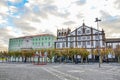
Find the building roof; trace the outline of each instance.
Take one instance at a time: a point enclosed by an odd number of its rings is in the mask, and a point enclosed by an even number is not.
[[[109,42],[112,43],[116,42],[120,42],[120,38],[106,38],[106,42],[109,43]]]
[[[71,32],[71,33],[80,28],[85,28],[85,27],[89,28],[93,28],[91,29],[101,32],[105,30],[101,29],[103,30],[98,30],[92,27],[90,27],[84,24],[86,23],[83,23],[82,25],[82,26],[79,27],[72,31]]]
[[[37,35],[25,36],[15,38],[11,38],[11,39],[15,39],[24,38],[29,38],[42,36],[55,36],[51,34],[39,34]]]

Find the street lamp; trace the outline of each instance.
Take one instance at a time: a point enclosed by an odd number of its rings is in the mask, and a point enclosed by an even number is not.
[[[98,22],[102,21],[101,20],[97,18],[95,18],[95,22],[97,22],[97,26],[98,34],[98,46],[97,44],[98,48],[99,62],[99,69],[100,67],[101,62],[101,58],[100,47],[100,38],[99,31],[99,27]]]

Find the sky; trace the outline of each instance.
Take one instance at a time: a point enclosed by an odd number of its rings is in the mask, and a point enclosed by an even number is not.
[[[72,30],[81,26],[84,21],[85,25],[92,27],[97,29],[97,25],[95,22],[95,18],[97,17],[102,20],[99,23],[99,30],[104,29],[107,38],[120,38],[120,0],[0,0],[0,51],[2,50],[6,50],[8,49],[9,41],[10,38],[14,38],[23,36],[27,36],[39,34],[48,33],[56,35],[57,29],[66,28],[64,29],[69,28]]]

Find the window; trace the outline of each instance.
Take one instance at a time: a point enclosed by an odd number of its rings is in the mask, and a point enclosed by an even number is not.
[[[104,41],[103,40],[102,45],[104,45]]]
[[[90,33],[90,30],[87,30],[87,33]]]
[[[78,40],[81,40],[81,37],[78,37]]]
[[[26,42],[29,42],[29,40],[26,40]]]
[[[78,31],[78,34],[81,34],[81,31]]]
[[[90,36],[87,36],[87,39],[90,39]]]
[[[45,37],[45,40],[47,40],[47,37]]]
[[[78,42],[78,45],[81,45],[81,42]]]
[[[59,34],[58,32],[59,36],[61,35],[60,31]]]
[[[70,46],[72,49],[73,45],[73,42],[70,42]]]
[[[94,33],[97,34],[98,34],[98,32]]]
[[[50,41],[50,36],[49,39]]]
[[[73,41],[74,39],[74,37],[70,37],[70,41]]]
[[[50,46],[50,42],[48,42],[48,46]]]
[[[42,47],[44,45],[43,41],[42,43]]]
[[[87,45],[86,44],[86,42],[83,42],[83,46]]]
[[[87,41],[87,45],[90,45],[90,41]]]
[[[97,36],[96,34],[95,39],[98,39],[98,35]]]
[[[61,47],[60,46],[59,42],[57,45],[57,48]]]
[[[82,38],[83,40],[87,38],[85,37],[84,35]]]
[[[97,47],[99,43],[98,42],[97,40],[96,42],[96,47]]]
[[[63,49],[65,47],[65,43],[63,43],[62,45]]]

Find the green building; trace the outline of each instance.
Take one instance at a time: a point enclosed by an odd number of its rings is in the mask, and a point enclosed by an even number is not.
[[[54,42],[56,39],[56,37],[54,35],[50,34],[40,34],[40,35],[26,36],[22,37],[14,38],[9,39],[9,51],[21,51],[23,49],[34,49],[32,50],[39,49],[54,48]]]

